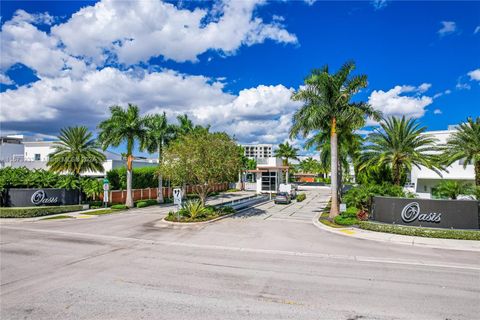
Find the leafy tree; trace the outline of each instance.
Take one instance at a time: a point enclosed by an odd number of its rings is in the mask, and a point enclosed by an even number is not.
[[[82,189],[84,193],[85,193],[87,197],[93,200],[97,199],[103,192],[103,182],[101,179],[91,178],[83,178],[81,181]]]
[[[174,126],[168,124],[167,118],[165,112],[162,115],[158,114],[151,116],[146,119],[146,128],[147,130],[146,139],[144,139],[141,148],[151,153],[158,152],[158,157],[159,165],[161,165],[163,158],[162,156],[164,147],[168,145],[168,143],[174,139],[175,131]],[[158,192],[157,199],[158,203],[164,203],[163,194],[163,181],[162,176],[160,173],[158,176]]]
[[[104,171],[103,163],[106,159],[105,155],[96,148],[95,140],[92,138],[92,134],[85,126],[81,126],[77,127],[69,127],[61,129],[61,133],[58,137],[59,141],[53,144],[54,150],[49,156],[49,160],[47,165],[51,171],[60,173],[63,172],[67,172],[72,174],[78,178],[80,174],[90,171]]]
[[[352,76],[351,72],[356,68],[354,62],[346,62],[337,73],[330,73],[328,66],[315,70],[306,78],[305,83],[298,91],[293,94],[292,99],[296,101],[304,101],[304,106],[295,113],[290,133],[292,137],[302,134],[305,138],[309,133],[324,132],[330,132],[330,137],[332,189],[332,202],[330,216],[332,220],[338,213],[338,195],[339,191],[338,174],[338,153],[338,136],[343,134],[342,130],[350,130],[358,119],[370,116],[377,119],[381,116],[366,103],[362,102],[351,102],[352,97],[361,89],[367,87],[367,75]]]
[[[359,170],[363,170],[370,167],[388,166],[391,170],[392,174],[392,180],[395,185],[400,185],[402,176],[408,171],[410,171],[413,165],[419,167],[422,165],[433,170],[439,174],[442,167],[439,163],[439,158],[435,153],[438,149],[435,138],[424,134],[426,128],[421,126],[413,119],[389,117],[380,123],[381,130],[378,129],[367,138],[367,143],[361,156],[360,161]]]
[[[127,187],[126,206],[130,207],[134,206],[132,195],[132,169],[134,157],[133,152],[136,143],[141,143],[147,138],[146,122],[146,118],[141,116],[138,106],[129,103],[126,110],[119,106],[114,106],[110,107],[111,117],[108,119],[101,122],[98,126],[100,130],[99,141],[105,151],[109,146],[118,147],[122,142],[126,142]]]
[[[459,195],[470,195],[475,193],[475,191],[472,184],[457,181],[453,180],[442,180],[436,187],[433,191],[434,194],[441,197],[445,197],[451,199],[457,199]]]
[[[206,198],[213,184],[234,181],[242,165],[241,158],[236,143],[225,133],[211,133],[204,130],[189,133],[180,137],[171,143],[167,148],[164,154],[164,160],[160,168],[160,173],[172,180],[175,184],[189,183],[196,186],[194,190],[198,195],[203,206],[205,204]]]
[[[447,140],[447,144],[445,150],[445,155],[446,163],[449,165],[460,159],[464,159],[464,168],[470,163],[474,163],[475,177],[475,182],[476,186],[480,186],[480,117],[476,117],[476,119],[469,117],[466,123],[460,124],[458,130]]]
[[[289,167],[289,159],[293,159],[298,160],[298,153],[299,149],[294,147],[290,145],[288,141],[284,143],[279,144],[278,149],[274,151],[274,155],[283,159],[283,165]],[[286,176],[286,180],[288,183],[289,179],[288,172],[287,170]]]

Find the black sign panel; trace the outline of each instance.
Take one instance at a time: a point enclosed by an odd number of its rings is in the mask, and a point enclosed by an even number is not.
[[[413,226],[467,229],[480,229],[479,213],[479,202],[474,200],[446,200],[416,199],[385,197],[373,197],[372,215],[371,218],[376,221],[381,222]]]
[[[5,205],[11,207],[23,207],[60,205],[71,205],[78,204],[79,198],[79,191],[77,190],[47,188],[43,189],[7,189],[5,196]]]

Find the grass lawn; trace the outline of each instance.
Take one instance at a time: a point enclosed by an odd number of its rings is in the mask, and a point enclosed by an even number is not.
[[[66,215],[57,215],[59,216],[55,216],[43,218],[40,220],[49,220],[66,219],[70,219],[74,218],[74,217]]]
[[[93,211],[84,212],[81,214],[90,215],[102,215],[109,214],[118,213],[125,210],[117,209],[106,208],[106,209],[97,210]]]

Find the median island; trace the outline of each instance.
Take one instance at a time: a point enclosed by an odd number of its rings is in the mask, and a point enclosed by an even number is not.
[[[204,206],[200,201],[196,200],[192,200],[185,203],[182,208],[175,212],[171,210],[165,218],[166,221],[174,222],[187,223],[202,222],[209,221],[228,215],[235,213],[235,209],[231,207],[227,206]]]

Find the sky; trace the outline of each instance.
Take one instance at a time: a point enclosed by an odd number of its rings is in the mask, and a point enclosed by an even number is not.
[[[386,1],[261,1],[121,1],[104,0],[100,1],[1,1],[0,117],[2,134],[25,134],[47,139],[56,136],[60,129],[67,126],[84,125],[95,131],[98,123],[108,117],[110,105],[137,104],[145,115],[165,111],[172,123],[179,114],[187,113],[194,121],[231,134],[241,143],[280,143],[287,140],[293,113],[302,105],[290,99],[291,93],[299,88],[312,69],[328,64],[331,70],[336,70],[348,60],[354,60],[357,66],[354,74],[367,74],[369,86],[355,96],[355,100],[366,101],[386,115],[414,117],[430,130],[441,130],[465,120],[469,116],[480,116],[480,2]],[[373,127],[366,127],[360,133],[368,133]],[[300,148],[302,140],[292,140]]]

